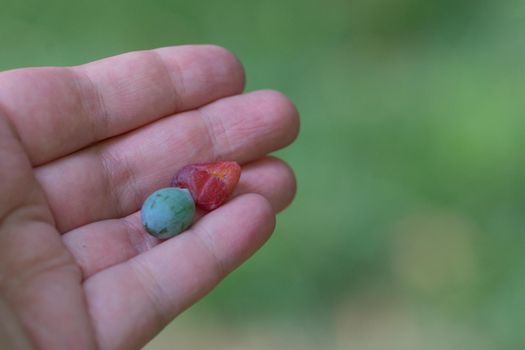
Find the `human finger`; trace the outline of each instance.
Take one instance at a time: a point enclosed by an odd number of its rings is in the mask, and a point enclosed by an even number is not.
[[[124,217],[138,210],[147,195],[156,189],[166,186],[176,171],[185,165],[224,159],[235,160],[241,163],[252,161],[289,144],[297,135],[299,122],[297,111],[291,102],[281,94],[273,91],[259,91],[225,98],[197,110],[182,113],[158,121],[146,127],[107,141],[38,168],[36,174],[45,191],[60,231],[64,232],[89,223],[107,219]]]
[[[19,69],[0,73],[0,109],[14,124],[33,165],[39,165],[68,154],[101,140],[121,134],[176,112],[193,109],[222,97],[240,93],[244,86],[244,73],[241,64],[231,53],[220,47],[208,45],[193,45],[161,48],[155,50],[132,52],[104,59],[72,68],[60,67],[31,68]]]
[[[132,258],[151,249],[160,243],[161,241],[146,233],[140,221],[140,212],[136,212],[127,217],[120,219],[105,220],[80,227],[63,235],[64,242],[82,270],[84,280],[97,272]],[[267,199],[276,213],[285,208],[292,200],[295,194],[295,177],[290,167],[283,161],[273,157],[267,157],[260,160],[250,163],[243,167],[239,183],[234,194],[234,197],[249,193],[258,193]]]
[[[205,216],[185,233],[171,239],[132,259],[95,274],[84,283],[85,294],[101,348],[112,349],[129,348],[143,345],[177,315],[211,290],[230,272],[256,251],[268,238],[273,230],[275,223],[273,208],[265,198],[256,194],[247,194],[238,197]]]

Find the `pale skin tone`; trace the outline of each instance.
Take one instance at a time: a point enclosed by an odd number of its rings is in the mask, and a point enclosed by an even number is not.
[[[274,228],[276,214],[290,203],[295,193],[295,176],[283,161],[266,155],[291,143],[298,133],[298,114],[292,103],[281,94],[273,91],[259,91],[243,94],[244,74],[239,61],[226,50],[212,46],[181,46],[126,54],[71,68],[29,68],[0,73],[0,348],[89,349],[134,349],[144,345],[175,317],[205,295],[230,272],[250,256],[268,239]],[[243,172],[234,197],[223,206],[199,219],[189,230],[174,238],[161,242],[146,234],[141,226],[139,212],[142,201],[154,190],[166,186],[176,170],[188,163],[235,159],[243,165]]]

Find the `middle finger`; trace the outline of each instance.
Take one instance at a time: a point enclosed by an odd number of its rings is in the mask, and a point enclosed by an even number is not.
[[[171,176],[180,168],[187,164],[227,159],[235,160],[242,163],[253,160],[287,145],[296,137],[298,130],[298,114],[292,103],[281,94],[271,91],[259,91],[222,99],[197,110],[181,113],[168,117],[124,135],[116,137],[35,169],[36,175],[45,191],[58,228],[62,232],[94,221],[125,216],[137,210],[147,195],[156,189],[167,185]]]

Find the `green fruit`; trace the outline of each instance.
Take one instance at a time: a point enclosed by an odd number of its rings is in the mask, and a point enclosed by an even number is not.
[[[141,210],[141,216],[142,222],[147,232],[156,237],[162,239],[173,237],[186,229],[192,222],[195,212],[195,205],[189,190],[178,188],[171,187],[158,190],[151,194],[144,203]]]

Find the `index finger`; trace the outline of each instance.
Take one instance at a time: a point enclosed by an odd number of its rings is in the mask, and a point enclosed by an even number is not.
[[[241,63],[228,51],[214,45],[170,47],[147,51],[132,52],[71,68],[50,67],[21,69],[0,73],[0,109],[14,124],[34,167],[73,152],[98,141],[126,132],[171,114],[199,107],[220,98],[240,93],[244,86],[244,73]]]

